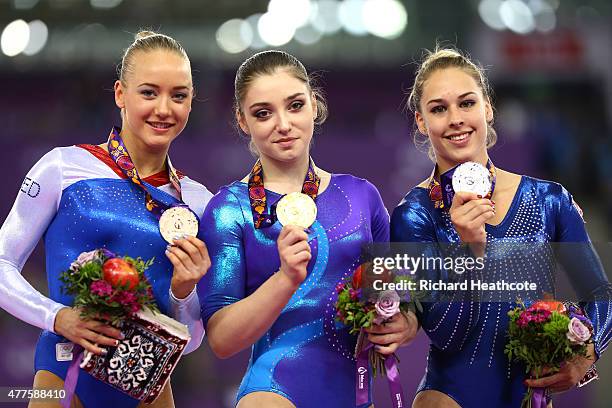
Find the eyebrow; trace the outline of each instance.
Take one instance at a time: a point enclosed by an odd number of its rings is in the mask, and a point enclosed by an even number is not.
[[[471,94],[473,94],[475,95],[476,93],[472,91],[470,91],[463,94],[459,95],[458,99],[462,99]],[[427,104],[434,103],[438,103],[443,101],[443,99],[441,98],[436,98],[438,99],[433,99],[428,101]]]
[[[152,83],[142,83],[138,85],[138,87],[143,86],[148,86],[153,87],[158,89],[161,88],[157,85]],[[184,85],[180,85],[182,86],[178,86],[171,88],[175,90],[189,89],[189,87]]]
[[[287,101],[291,100],[299,96],[301,96],[306,95],[302,92],[297,92],[285,98],[284,100]],[[267,102],[256,102],[249,107],[249,109],[252,109],[253,107],[262,106],[266,106],[270,104]]]

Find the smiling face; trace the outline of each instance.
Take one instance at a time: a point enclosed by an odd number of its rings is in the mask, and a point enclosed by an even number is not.
[[[424,83],[422,96],[420,102],[419,110],[415,112],[415,118],[419,131],[429,137],[432,146],[441,172],[466,161],[475,161],[485,164],[488,158],[486,147],[487,131],[487,124],[493,120],[493,112],[489,101],[483,96],[483,92],[476,82],[474,78],[459,68],[447,68],[434,71]]]
[[[117,80],[114,87],[116,105],[122,109],[123,115],[122,135],[126,136],[131,139],[141,147],[151,150],[167,149],[169,145],[180,133],[186,125],[191,109],[193,91],[190,64],[184,57],[174,52],[160,49],[152,51],[135,53],[131,62],[132,69],[123,82]]]
[[[292,75],[288,70],[278,69],[269,75],[261,75],[254,78],[249,84],[246,92],[240,104],[240,112],[236,112],[239,126],[251,139],[261,157],[287,163],[302,160],[309,155],[309,146],[314,132],[314,120],[316,116],[316,103],[312,94],[306,83]]]

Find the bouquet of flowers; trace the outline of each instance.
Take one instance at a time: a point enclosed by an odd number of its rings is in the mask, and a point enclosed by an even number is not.
[[[592,324],[579,307],[570,303],[567,307],[561,302],[551,300],[541,300],[529,305],[519,301],[518,307],[508,313],[510,319],[508,333],[509,340],[505,348],[505,352],[510,360],[520,361],[525,364],[527,373],[531,373],[537,378],[542,377],[546,368],[550,374],[559,372],[561,363],[577,356],[587,356],[587,345],[592,342],[593,328]],[[535,408],[546,407],[546,399],[544,395],[544,389],[535,389],[529,388],[522,402],[522,407]]]
[[[153,263],[153,259],[144,262],[140,257],[135,259],[128,256],[119,257],[107,249],[99,249],[88,252],[81,253],[68,270],[61,273],[60,280],[64,285],[63,289],[65,293],[75,296],[74,306],[81,308],[83,317],[92,318],[102,318],[116,325],[124,318],[135,314],[145,307],[155,312],[159,312],[153,296],[151,287],[144,275],[144,271]]]
[[[115,348],[106,346],[107,354],[96,355],[86,351],[83,359],[78,347],[73,348],[73,359],[65,380],[66,396],[62,402],[63,406],[69,406],[77,381],[80,367],[99,380],[145,403],[152,403],[162,391],[190,338],[187,327],[160,313],[156,305],[151,286],[143,273],[153,263],[153,259],[145,261],[140,258],[120,257],[104,248],[82,253],[60,277],[65,293],[74,295],[74,306],[80,308],[83,317],[103,320],[120,329],[124,336]]]
[[[369,328],[374,324],[381,324],[390,319],[398,313],[406,313],[414,308],[415,304],[409,301],[411,296],[406,292],[398,292],[394,290],[378,291],[368,290],[370,285],[366,284],[366,274],[368,263],[359,266],[348,280],[337,285],[336,290],[338,297],[336,304],[336,320],[349,327],[349,333],[358,335],[355,356],[357,363],[357,405],[366,403],[369,387],[369,378],[365,376],[371,366],[374,378],[379,372],[387,376],[394,406],[402,406],[403,399],[397,365],[399,359],[395,354],[387,357],[378,353],[367,339],[367,333],[365,329]],[[397,282],[408,278],[402,277],[390,278],[390,274],[386,271],[380,278],[387,281],[393,280]]]

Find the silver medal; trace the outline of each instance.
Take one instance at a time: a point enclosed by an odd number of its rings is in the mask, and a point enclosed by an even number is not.
[[[166,209],[162,214],[159,221],[159,229],[162,236],[169,244],[178,236],[186,235],[191,236],[197,236],[199,223],[197,217],[189,208],[182,206],[177,206]]]
[[[475,162],[465,162],[457,167],[452,177],[452,187],[455,192],[467,192],[476,194],[485,197],[490,191],[492,185],[489,170],[484,166]]]

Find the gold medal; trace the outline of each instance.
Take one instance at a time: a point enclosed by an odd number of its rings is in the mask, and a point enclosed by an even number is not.
[[[283,226],[290,225],[295,225],[304,228],[308,228],[315,222],[317,213],[317,208],[313,199],[304,193],[298,192],[294,192],[284,196],[278,203],[276,207],[276,215],[278,220]]]
[[[163,212],[159,220],[159,229],[162,236],[168,243],[172,243],[172,241],[178,237],[185,235],[197,237],[199,222],[195,214],[188,208],[184,206],[176,206],[168,209]]]

